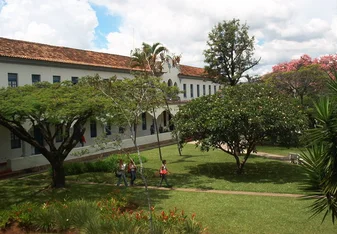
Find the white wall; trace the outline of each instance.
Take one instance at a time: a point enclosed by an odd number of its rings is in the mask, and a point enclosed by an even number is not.
[[[67,80],[71,80],[71,77],[76,77],[80,78],[84,76],[98,74],[103,78],[109,78],[116,75],[119,79],[126,78],[132,78],[131,74],[121,72],[86,70],[78,68],[65,68],[53,66],[31,65],[0,62],[0,87],[8,87],[8,73],[16,73],[18,76],[18,85],[20,86],[28,84],[32,85],[32,74],[40,75],[42,81],[47,81],[52,83],[54,75],[61,77],[61,81]],[[197,96],[197,84],[200,84],[200,96],[203,95],[202,89],[203,85],[206,85],[206,95],[208,95],[208,85],[211,85],[212,89],[212,95],[214,92],[214,86],[217,86],[217,90],[219,89],[219,85],[199,78],[179,78],[178,74],[180,73],[179,69],[175,67],[168,67],[166,63],[164,67],[163,81],[167,84],[170,79],[173,86],[176,82],[178,88],[182,91],[185,83],[187,87],[187,96],[185,99],[182,93],[179,95],[182,101],[191,100],[190,91],[190,84],[193,84],[194,94],[195,99]],[[29,156],[34,155],[34,147],[25,142],[21,141],[21,148],[11,149],[10,132],[4,127],[0,126],[0,147],[1,151],[0,156],[0,163]],[[85,134],[86,142],[85,147],[96,143],[97,139],[105,135],[105,125],[96,120],[97,132],[97,137],[91,137],[90,126],[89,122],[85,125],[86,129]],[[145,130],[142,129],[142,123],[140,122],[137,127],[137,136],[141,137],[150,135],[150,127],[152,123],[153,113],[147,113],[146,116],[147,125]],[[155,113],[157,118],[158,126],[164,122],[163,112],[165,108],[158,108]],[[116,126],[112,126],[112,134],[106,138],[111,141],[119,132],[119,128]],[[121,138],[125,139],[130,138],[130,133],[128,128]],[[171,113],[175,114],[178,108],[177,105],[171,106]],[[31,126],[24,126],[28,129],[31,129]],[[167,115],[167,126],[169,119]],[[78,148],[82,146],[79,143]]]
[[[61,76],[61,81],[67,80],[71,80],[71,77],[78,77],[80,78],[84,76],[99,74],[103,78],[109,78],[115,75],[119,78],[132,78],[131,74],[116,72],[99,71],[91,70],[87,70],[71,68],[65,68],[44,66],[32,65],[17,64],[1,63],[0,61],[0,87],[8,87],[8,73],[18,73],[18,85],[20,86],[28,84],[32,84],[32,74],[37,74],[41,76],[41,81],[47,81],[51,83],[53,82],[53,75]]]
[[[187,77],[177,76],[180,72],[178,67],[173,67],[169,68],[167,64],[166,62],[164,65],[163,73],[164,72],[163,76],[162,76],[165,83],[167,84],[170,78],[174,86],[175,82],[180,91],[183,91],[183,85],[186,84],[186,96],[185,98],[183,93],[179,95],[181,101],[187,101],[198,97],[197,89],[197,85],[199,85],[199,97],[204,96],[203,91],[203,85],[205,85],[206,90],[205,95],[214,94],[214,87],[216,87],[216,91],[218,91],[220,87],[220,85],[216,83],[213,83],[211,80],[198,77]],[[191,97],[191,83],[193,86],[193,97]],[[209,92],[209,85],[211,88],[211,92]]]

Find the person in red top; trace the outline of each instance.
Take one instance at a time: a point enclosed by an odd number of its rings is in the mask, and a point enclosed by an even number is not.
[[[86,140],[83,134],[80,139],[81,146],[83,147],[84,145],[85,142],[86,144]]]
[[[168,188],[169,187],[173,187],[169,185],[167,179],[168,170],[166,166],[166,160],[164,160],[163,159],[162,164],[159,171],[161,179],[159,186],[162,186],[162,183],[165,179],[165,182]]]

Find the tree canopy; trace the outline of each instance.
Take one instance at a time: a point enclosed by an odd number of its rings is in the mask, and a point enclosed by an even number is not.
[[[264,76],[262,80],[269,84],[273,85],[279,90],[289,95],[299,99],[302,106],[309,105],[309,102],[304,103],[306,97],[310,103],[314,100],[320,95],[327,91],[327,84],[329,77],[327,73],[317,64],[297,65],[297,66],[293,64],[293,69],[285,71],[279,69],[275,69],[276,71],[268,74]]]
[[[237,18],[229,21],[224,21],[216,25],[209,34],[207,44],[208,48],[204,52],[205,59],[204,61],[206,64],[205,69],[210,76],[215,78],[219,83],[228,84],[232,86],[236,85],[244,75],[244,73],[259,63],[259,59],[254,59],[254,37],[249,37],[248,33],[249,27],[245,24],[241,24]]]
[[[202,150],[219,149],[235,157],[238,173],[240,173],[252,151],[256,150],[256,145],[268,136],[271,137],[279,136],[279,140],[287,144],[293,144],[305,127],[306,118],[302,113],[301,108],[293,103],[288,97],[279,94],[272,88],[262,84],[252,83],[254,84],[243,84],[232,87],[226,87],[220,92],[214,95],[201,97],[193,100],[180,108],[180,110],[174,118],[175,130],[179,135],[182,145],[188,140],[195,140]],[[243,160],[239,161],[242,154]]]
[[[76,145],[85,131],[84,125],[89,119],[101,114],[105,107],[105,102],[97,92],[91,87],[79,84],[74,85],[70,82],[64,82],[55,84],[45,83],[39,83],[32,85],[21,86],[13,88],[11,87],[0,89],[0,124],[5,127],[22,140],[30,144],[40,151],[43,156],[49,161],[53,169],[53,187],[65,187],[65,178],[63,170],[63,162],[70,152]],[[42,141],[34,138],[34,130],[38,130],[42,137]],[[58,134],[61,134],[63,141],[57,146],[55,139]]]

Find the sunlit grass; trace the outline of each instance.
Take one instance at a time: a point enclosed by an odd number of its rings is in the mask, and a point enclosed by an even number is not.
[[[202,222],[203,226],[207,226],[210,233],[310,233],[321,233],[328,234],[336,233],[336,228],[328,221],[320,225],[321,217],[309,218],[311,214],[307,208],[312,202],[296,198],[251,196],[245,195],[231,195],[206,193],[154,190],[150,190],[151,204],[156,206],[156,210],[177,208],[184,211],[188,214],[196,213],[198,221]],[[299,187],[304,179],[301,169],[296,165],[281,161],[265,159],[257,156],[249,158],[245,168],[244,175],[235,175],[235,163],[233,157],[220,151],[201,152],[192,145],[187,145],[183,150],[183,156],[179,156],[176,146],[163,147],[163,158],[167,160],[167,165],[171,173],[168,177],[170,183],[177,188],[197,188],[213,190],[252,191],[264,192],[302,193]],[[147,201],[144,192],[144,188],[127,188],[114,186],[117,179],[113,173],[90,173],[66,177],[67,188],[56,190],[49,189],[50,177],[47,172],[42,174],[35,175],[25,179],[13,179],[0,181],[0,207],[3,211],[11,205],[29,201],[33,202],[42,203],[53,200],[67,201],[79,199],[84,199],[88,201],[96,201],[109,197],[111,193],[120,192],[123,196],[127,196],[142,209],[147,209]],[[141,152],[148,160],[144,165],[149,185],[156,185],[160,178],[154,174],[161,165],[158,154],[158,149]],[[139,175],[135,184],[142,184]],[[96,184],[80,184],[80,183],[94,182]]]

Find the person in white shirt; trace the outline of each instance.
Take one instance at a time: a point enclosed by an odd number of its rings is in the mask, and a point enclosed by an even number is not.
[[[126,165],[126,163],[125,165],[122,159],[119,160],[119,161],[117,174],[119,175],[118,178],[117,186],[121,186],[120,185],[122,178],[124,181],[125,187],[129,186],[128,185],[125,173]]]

